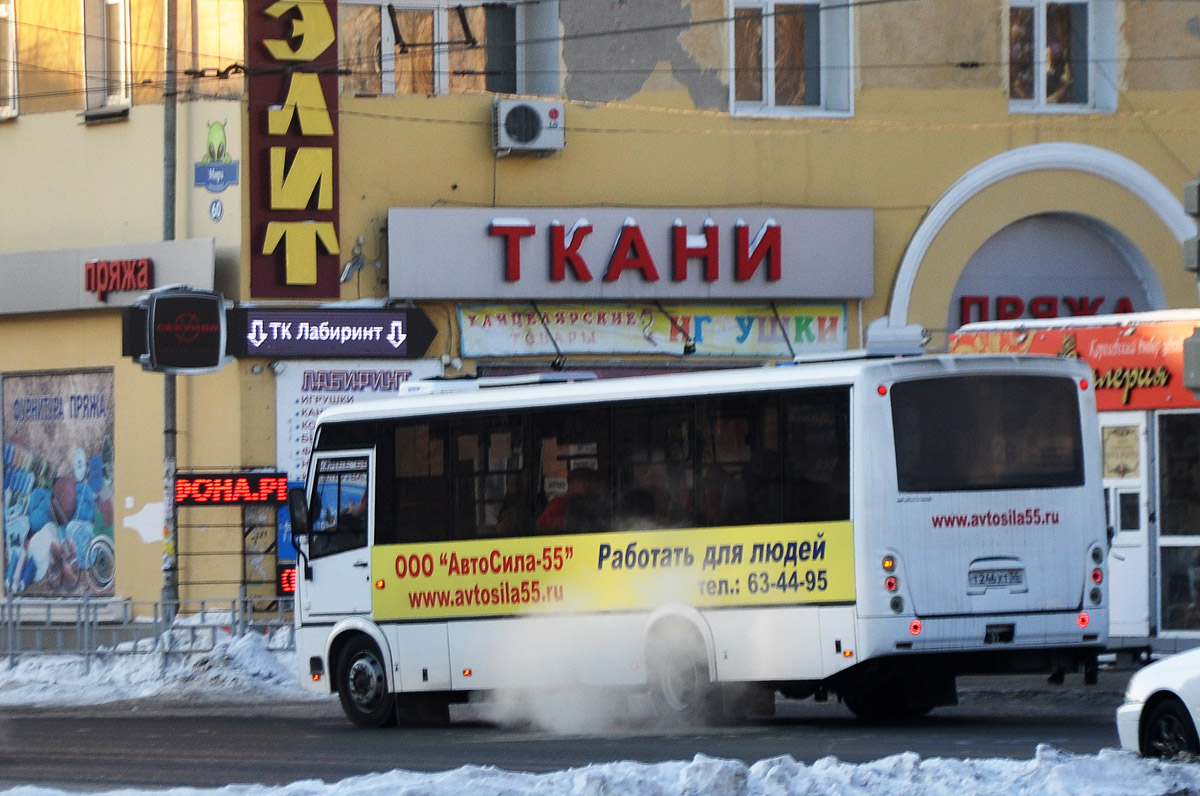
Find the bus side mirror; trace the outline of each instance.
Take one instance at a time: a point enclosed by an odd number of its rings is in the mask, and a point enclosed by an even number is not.
[[[310,532],[309,523],[307,497],[305,489],[301,487],[294,487],[288,490],[288,504],[292,527],[293,536],[301,536],[306,535]]]

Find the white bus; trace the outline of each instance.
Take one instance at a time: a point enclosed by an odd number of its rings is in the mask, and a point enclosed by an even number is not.
[[[1046,357],[927,356],[886,359],[855,358],[794,366],[509,386],[415,383],[406,396],[326,411],[317,426],[307,488],[291,494],[294,529],[301,555],[296,602],[296,648],[306,688],[338,694],[347,716],[359,726],[448,721],[450,703],[466,701],[473,692],[584,686],[648,689],[665,711],[700,720],[722,713],[771,713],[776,696],[825,699],[832,692],[862,717],[914,716],[956,701],[956,676],[971,673],[1086,671],[1107,641],[1106,543],[1095,396],[1085,364]]]

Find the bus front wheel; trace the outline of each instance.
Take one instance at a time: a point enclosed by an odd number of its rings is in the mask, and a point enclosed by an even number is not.
[[[373,641],[361,636],[353,639],[347,644],[340,658],[337,685],[340,702],[347,717],[358,727],[375,728],[394,723],[396,717],[394,696],[388,691],[386,672],[382,656]]]

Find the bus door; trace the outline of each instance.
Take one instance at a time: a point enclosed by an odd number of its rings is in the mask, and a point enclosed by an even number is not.
[[[316,453],[311,474],[313,486],[309,515],[311,531],[305,540],[311,568],[311,577],[305,576],[301,589],[301,607],[307,617],[369,613],[372,605],[370,559],[370,547],[374,534],[374,495],[370,475],[373,470],[374,450],[360,450]]]
[[[1149,517],[1146,412],[1100,412],[1106,518],[1112,536],[1108,560],[1110,585],[1110,635],[1115,641],[1118,637],[1147,638],[1150,628]]]

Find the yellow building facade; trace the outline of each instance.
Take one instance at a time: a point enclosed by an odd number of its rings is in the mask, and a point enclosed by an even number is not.
[[[405,378],[520,372],[559,365],[609,374],[756,364],[857,347],[946,349],[948,334],[964,322],[1195,307],[1197,277],[1183,269],[1182,244],[1197,231],[1180,198],[1200,167],[1200,31],[1185,6],[1115,0],[929,0],[867,4],[754,0],[642,0],[618,5],[561,0],[500,5],[332,0],[196,0],[178,5],[175,140],[167,146],[164,2],[135,0],[0,0],[0,150],[4,158],[0,244],[0,386],[5,398],[5,596],[29,600],[89,597],[145,603],[159,599],[165,560],[178,553],[180,596],[187,601],[274,592],[275,558],[287,556],[270,509],[194,507],[180,509],[178,550],[164,549],[164,380],[123,354],[124,311],[148,291],[180,282],[218,291],[237,308],[407,313],[430,323],[421,345],[395,357],[300,347],[263,357],[239,341],[235,359],[217,373],[178,376],[178,468],[188,473],[283,472],[296,481],[314,411],[333,402],[366,399]],[[105,292],[87,281],[89,263],[154,261],[153,276],[140,281],[129,265]],[[98,430],[71,415],[71,396],[104,394],[108,401]],[[86,519],[32,506],[61,481]],[[111,539],[112,568],[99,577],[82,549],[98,535]],[[174,231],[164,231],[164,203],[174,205]]]

